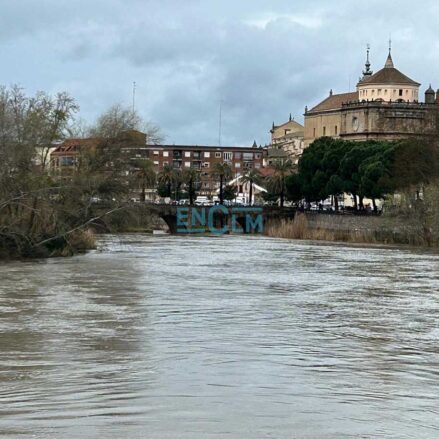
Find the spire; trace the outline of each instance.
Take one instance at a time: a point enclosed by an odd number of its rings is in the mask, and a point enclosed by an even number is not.
[[[292,120],[292,115],[290,112],[289,119],[290,123]]]
[[[370,76],[374,73],[372,72],[374,71],[370,70],[371,64],[369,58],[370,49],[370,45],[368,43],[367,46],[367,57],[365,65],[365,69],[363,72],[363,78],[369,76]]]
[[[389,53],[384,67],[387,68],[394,68],[394,66],[391,54],[392,44],[391,37],[389,40]]]
[[[425,103],[430,104],[434,104],[436,99],[436,94],[431,85],[431,83],[429,87],[425,92]]]
[[[255,148],[257,148],[257,144],[255,140],[254,141],[252,147]]]

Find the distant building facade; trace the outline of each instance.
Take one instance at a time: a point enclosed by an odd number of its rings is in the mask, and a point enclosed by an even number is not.
[[[304,126],[294,120],[290,115],[289,119],[287,122],[277,126],[273,123],[271,131],[270,129],[271,137],[271,144],[268,148],[267,161],[266,165],[269,165],[271,161],[277,158],[283,158],[287,156],[296,164],[304,149]]]
[[[355,92],[333,94],[331,89],[329,96],[310,110],[305,109],[305,147],[319,137],[327,136],[349,140],[362,141],[369,139],[386,140],[395,140],[415,135],[423,134],[435,128],[435,116],[439,101],[439,90],[436,94],[431,87],[425,92],[425,102],[419,102],[420,84],[407,76],[395,68],[390,51],[384,67],[375,74],[370,70],[369,52],[368,50],[366,66]]]
[[[193,169],[199,172],[200,178],[200,190],[198,191],[200,195],[210,196],[215,195],[219,187],[219,181],[214,172],[214,167],[216,163],[228,163],[232,171],[231,179],[235,179],[249,169],[261,169],[263,165],[263,159],[266,152],[265,148],[257,147],[255,144],[251,147],[180,145],[146,145],[148,158],[152,161],[157,172],[162,171],[165,165],[169,165],[178,170]]]
[[[52,175],[64,177],[70,176],[79,168],[82,153],[84,152],[84,148],[96,148],[100,140],[92,138],[74,138],[72,139],[68,139],[57,145],[50,154],[50,168]]]

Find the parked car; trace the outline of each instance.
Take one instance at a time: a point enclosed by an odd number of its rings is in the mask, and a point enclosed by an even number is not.
[[[197,196],[197,197],[195,201],[195,205],[200,206],[208,205],[209,200],[207,196]]]

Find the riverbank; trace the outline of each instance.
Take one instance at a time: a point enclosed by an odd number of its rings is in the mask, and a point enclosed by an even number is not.
[[[297,213],[294,220],[286,220],[272,221],[265,225],[265,235],[269,237],[308,240],[320,240],[338,242],[344,242],[368,244],[407,245],[422,247],[439,247],[439,240],[432,229],[407,217],[397,216],[365,216],[343,215],[328,215],[316,213]]]
[[[75,254],[82,253],[96,248],[96,240],[95,233],[90,229],[78,230],[64,236],[54,237],[49,237],[41,236],[37,242],[33,242],[24,236],[2,236],[0,240],[0,260],[29,259],[38,258],[61,257],[73,256]]]

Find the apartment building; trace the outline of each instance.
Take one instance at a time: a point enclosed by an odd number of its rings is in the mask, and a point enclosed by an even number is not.
[[[228,163],[232,171],[231,180],[241,175],[248,169],[258,169],[262,168],[264,155],[266,152],[265,148],[257,147],[255,143],[252,147],[216,146],[180,145],[146,145],[149,159],[153,161],[156,171],[160,172],[165,165],[169,165],[178,170],[190,169],[194,169],[200,173],[200,182],[201,184],[199,193],[202,195],[212,196],[217,192],[219,185],[218,179],[214,172],[214,167],[216,163]]]

